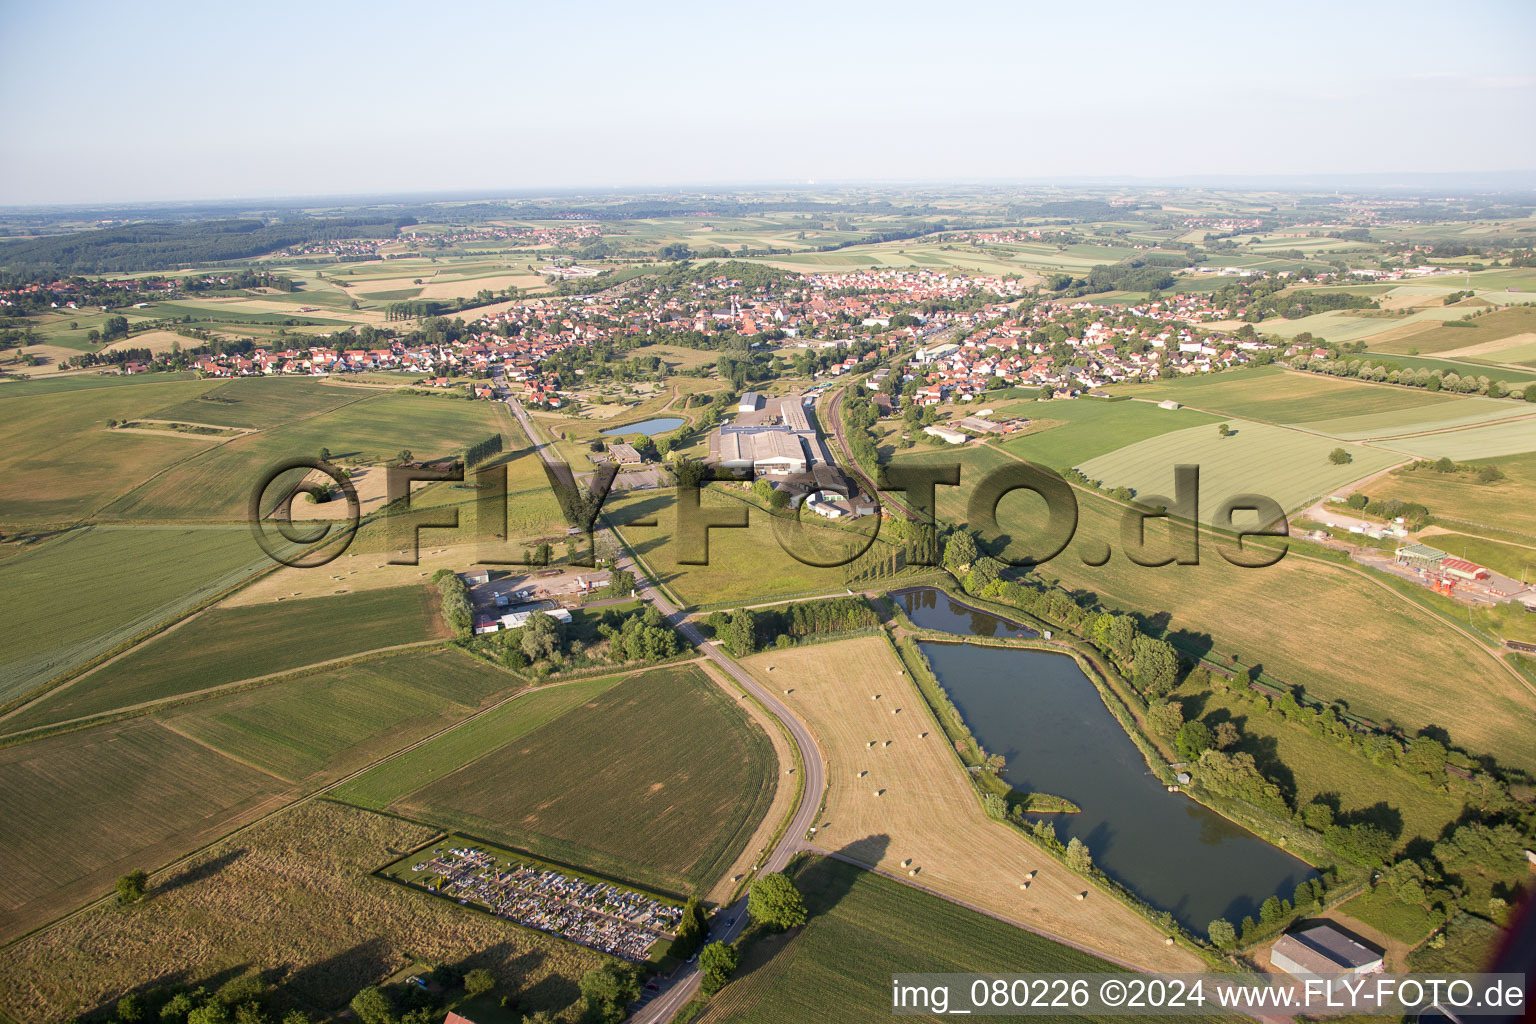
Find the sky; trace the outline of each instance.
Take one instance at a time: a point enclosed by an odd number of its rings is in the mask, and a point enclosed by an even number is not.
[[[214,4],[0,0],[1,205],[445,191],[502,191],[796,183],[997,181],[1536,170],[1536,4],[1532,0],[1236,3],[899,2],[523,3],[390,2]]]

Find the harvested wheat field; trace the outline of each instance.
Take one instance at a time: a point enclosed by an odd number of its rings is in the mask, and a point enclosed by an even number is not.
[[[757,655],[742,663],[805,720],[815,736],[827,765],[826,809],[815,842],[818,847],[875,862],[885,872],[983,908],[1010,921],[1039,930],[1141,968],[1166,971],[1198,970],[1199,958],[1177,946],[1168,946],[1162,931],[1000,823],[987,819],[956,755],[884,637],[869,637]]]
[[[517,992],[521,1009],[560,1011],[579,999],[579,975],[601,962],[601,955],[372,876],[375,869],[435,837],[426,827],[323,800],[297,806],[151,879],[149,897],[131,908],[101,905],[7,948],[0,960],[0,1013],[35,1024],[67,1021],[111,1003],[123,993],[151,981],[214,984],[251,970],[270,971],[278,987],[277,1002],[325,1015],[343,1009],[353,994],[419,959],[488,969],[497,976],[501,992]]]

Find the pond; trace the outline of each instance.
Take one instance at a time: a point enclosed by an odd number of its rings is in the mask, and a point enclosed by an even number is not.
[[[648,436],[654,436],[667,433],[683,425],[687,421],[680,417],[656,417],[626,426],[612,428],[601,431],[602,435],[619,436],[638,433]]]
[[[921,646],[938,678],[983,747],[1008,759],[1004,777],[1016,790],[1065,796],[1083,809],[1081,814],[1049,815],[1062,842],[1079,837],[1104,872],[1158,909],[1169,911],[1183,925],[1201,934],[1218,917],[1238,925],[1244,916],[1258,918],[1260,904],[1272,894],[1288,900],[1297,884],[1317,874],[1311,867],[1182,794],[1171,793],[1149,770],[1144,757],[1104,704],[1096,688],[1070,656],[1053,652],[984,647],[960,643],[922,642]],[[896,595],[909,610],[915,608],[931,626],[937,611],[922,605],[949,603],[954,632],[986,636],[1017,632],[1002,621],[954,602],[939,590]],[[980,615],[994,620],[991,624],[976,621]]]

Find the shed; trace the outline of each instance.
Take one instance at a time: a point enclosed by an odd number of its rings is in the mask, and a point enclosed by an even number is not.
[[[1281,936],[1271,948],[1271,965],[1295,976],[1321,975],[1328,976],[1356,975],[1377,972],[1383,969],[1383,952],[1366,945],[1352,934],[1333,924],[1327,922]]]

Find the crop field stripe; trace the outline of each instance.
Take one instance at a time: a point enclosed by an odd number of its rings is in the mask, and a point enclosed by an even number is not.
[[[435,611],[435,597],[427,587],[418,585],[238,608],[213,608],[181,627],[151,640],[5,720],[4,728],[12,732],[205,690],[217,685],[279,673],[370,650],[441,638],[443,627]]]
[[[496,707],[460,725],[429,742],[389,760],[330,792],[331,797],[372,809],[383,810],[455,771],[466,769],[507,742],[517,739],[624,681],[623,675],[555,684],[534,690],[523,690]]]

